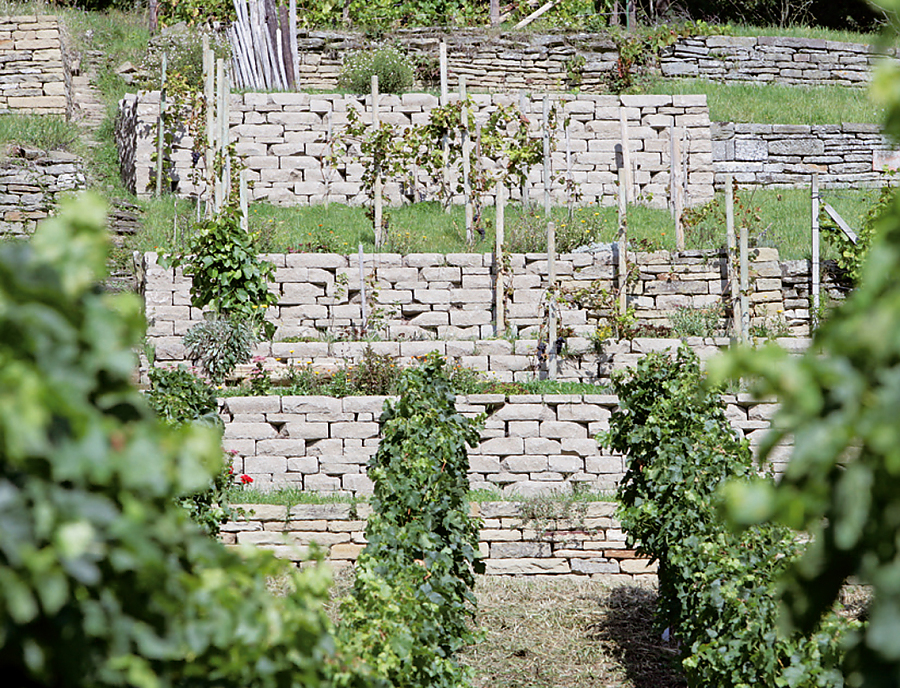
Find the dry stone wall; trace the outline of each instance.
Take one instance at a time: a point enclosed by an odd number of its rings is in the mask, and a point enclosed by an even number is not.
[[[448,73],[452,84],[464,73],[471,88],[489,91],[562,91],[576,87],[585,92],[608,93],[618,67],[619,54],[615,43],[606,35],[578,33],[545,35],[532,33],[495,33],[473,30],[446,32],[430,29],[395,32],[383,40],[399,44],[423,64],[437,64],[440,40],[448,45]],[[697,36],[679,39],[674,45],[662,50],[658,66],[653,64],[649,69],[671,78],[705,78],[723,81],[773,82],[802,85],[864,86],[870,81],[872,67],[880,57],[867,45],[804,38],[778,37]],[[337,87],[343,56],[351,51],[370,49],[377,44],[358,33],[333,31],[301,31],[297,34],[302,88],[329,90]],[[428,83],[421,85],[433,85],[433,73]]]
[[[72,112],[70,76],[64,54],[64,49],[59,23],[55,16],[45,15],[18,15],[0,17],[0,112],[26,112],[36,114],[53,114],[70,116]]]
[[[851,86],[865,86],[871,80],[872,68],[881,57],[867,45],[805,38],[761,36],[755,37],[721,36],[701,36],[681,39],[661,52],[660,69],[663,76],[678,78],[700,78],[726,82],[737,81],[760,83],[780,83],[810,86],[830,85]]]
[[[808,186],[813,173],[818,173],[821,187],[856,187],[879,186],[885,183],[884,167],[897,168],[897,160],[890,143],[876,124],[792,125],[713,122],[711,132],[716,187],[722,188],[726,174],[730,174],[740,186],[766,186],[785,187]]]
[[[629,144],[637,193],[651,205],[664,206],[668,197],[669,171],[669,137],[672,126],[684,129],[687,177],[686,198],[688,206],[712,199],[713,171],[706,96],[598,96],[565,94],[552,97],[569,119],[572,180],[578,185],[581,203],[615,204],[620,141],[620,111],[629,123]],[[345,95],[297,93],[246,93],[231,96],[231,140],[246,167],[254,199],[289,205],[321,204],[327,201],[357,205],[367,202],[361,184],[364,168],[359,162],[343,161],[335,168],[326,161],[331,152],[329,132],[338,133],[346,123],[349,108],[360,112],[364,121],[371,117],[370,98]],[[122,99],[116,133],[123,179],[130,189],[142,197],[149,193],[160,94],[142,92]],[[401,127],[425,123],[438,98],[429,94],[411,93],[381,96],[381,120]],[[202,159],[194,162],[192,138],[183,130],[176,135],[170,156],[174,167],[174,191],[183,197],[199,193],[191,174],[204,168]],[[566,203],[565,181],[559,178],[567,169],[563,133],[556,134],[557,150],[552,157],[552,195],[555,203]],[[474,94],[475,122],[484,122],[499,104],[519,104],[515,95]],[[539,135],[542,101],[537,97],[527,97],[525,108],[535,136]],[[530,170],[526,194],[535,200],[544,197],[540,165]],[[385,180],[385,195],[395,204],[403,202],[399,180]],[[438,189],[420,175],[418,196],[433,197]]]
[[[434,341],[482,340],[495,337],[494,288],[497,273],[492,254],[368,254],[362,259],[369,286],[369,331],[398,344],[397,356],[406,357],[406,350],[444,345]],[[352,339],[364,329],[358,256],[333,254],[265,254],[276,267],[272,289],[279,301],[265,316],[278,326],[274,343],[259,345],[257,355],[287,360],[307,358],[291,353],[297,340]],[[628,254],[629,264],[636,265],[636,276],[628,284],[629,300],[638,319],[646,325],[667,326],[675,308],[721,309],[723,329],[730,306],[730,291],[724,253],[692,251],[675,254],[663,252]],[[183,362],[185,355],[181,337],[202,318],[202,312],[190,306],[190,280],[177,270],[160,266],[156,253],[137,254],[139,283],[145,299],[149,341],[155,348],[158,362]],[[496,367],[501,365],[484,358],[482,368],[503,373],[507,380],[517,370],[523,377],[533,370],[522,347],[534,356],[533,340],[541,338],[547,311],[548,266],[546,254],[511,254],[503,285],[509,336],[520,341],[497,341],[496,346],[523,357],[518,369]],[[785,308],[782,286],[782,270],[776,249],[762,248],[751,250],[751,325],[772,329],[776,321],[798,336],[808,332],[809,307]],[[614,252],[561,254],[555,263],[559,284],[566,289],[612,290],[618,280]],[[573,305],[559,309],[560,324],[570,333],[569,350],[585,355],[608,311]],[[596,360],[571,371],[574,377],[597,375]],[[328,356],[328,342],[318,341],[318,356]],[[468,355],[447,350],[446,355]],[[374,286],[378,300],[371,300]],[[370,320],[374,311],[379,322]]]
[[[56,208],[60,193],[83,190],[86,185],[83,161],[75,155],[63,151],[46,152],[29,149],[17,149],[22,157],[8,157],[0,161],[0,237],[21,236],[32,233],[38,222],[52,214]]]
[[[481,394],[457,396],[457,411],[472,418],[483,413],[486,418],[479,445],[469,451],[469,479],[472,489],[495,489],[507,496],[524,497],[571,490],[576,483],[593,490],[613,491],[624,475],[624,458],[599,447],[595,437],[609,428],[610,415],[619,405],[614,395],[521,395]],[[220,412],[225,422],[224,447],[234,454],[234,470],[250,475],[261,489],[287,485],[309,491],[364,495],[372,492],[372,484],[366,474],[366,464],[378,449],[379,419],[386,397],[261,396],[224,398]],[[768,429],[775,405],[753,401],[748,395],[725,397],[726,413],[736,431],[756,446]],[[771,460],[776,471],[783,470],[791,445],[778,446]],[[669,341],[669,347],[677,347],[679,343]]]
[[[495,33],[470,29],[447,32],[431,29],[417,29],[396,32],[387,38],[387,42],[394,42],[416,57],[420,64],[438,65],[440,40],[446,41],[448,57],[448,78],[453,85],[464,74],[470,89],[494,92],[527,91],[534,92],[563,91],[577,86],[585,92],[608,93],[610,81],[618,61],[618,53],[615,43],[606,35],[582,33],[545,35],[530,32],[514,33]],[[297,34],[301,82],[303,90],[331,90],[337,88],[343,57],[349,52],[372,49],[377,44],[359,33],[336,31],[301,31]],[[434,86],[439,74],[432,72],[421,86]]]
[[[484,519],[479,539],[479,550],[486,566],[486,575],[569,575],[602,578],[610,582],[653,582],[657,566],[626,547],[626,538],[618,521],[614,518],[615,504],[611,502],[578,503],[567,510],[558,507],[560,517],[547,520],[533,518],[527,503],[507,502],[482,502],[471,504],[471,515]],[[251,545],[274,552],[277,556],[300,563],[312,543],[319,545],[333,568],[337,569],[352,565],[365,544],[365,526],[372,509],[367,503],[279,506],[261,504],[244,506],[246,517],[223,525],[220,537],[228,545]]]

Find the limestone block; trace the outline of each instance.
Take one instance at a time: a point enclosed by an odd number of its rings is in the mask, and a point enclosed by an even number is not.
[[[487,575],[532,575],[568,573],[570,569],[567,560],[551,558],[535,559],[501,559],[492,557],[485,561]]]
[[[587,437],[587,428],[583,425],[574,422],[552,421],[543,421],[540,428],[541,436],[554,439],[567,438],[582,439]]]

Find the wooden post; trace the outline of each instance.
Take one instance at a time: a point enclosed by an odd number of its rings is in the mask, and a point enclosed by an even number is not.
[[[383,229],[382,208],[382,186],[381,169],[376,167],[373,185],[374,221],[374,229],[375,243],[376,247],[381,248],[383,239],[382,234]],[[372,75],[371,82],[372,120],[373,129],[377,131],[380,125],[379,108],[379,87],[377,75]]]
[[[555,287],[556,279],[556,267],[555,263],[556,253],[555,239],[556,235],[555,223],[551,221],[547,226],[548,283],[548,306],[549,310],[548,317],[548,378],[556,380],[558,371],[558,364],[556,348],[556,343],[558,338],[557,307]]]
[[[624,316],[627,310],[627,204],[626,177],[624,168],[619,168],[618,173],[618,227],[617,238],[618,260],[618,301],[619,315]]]
[[[748,229],[745,223],[742,223],[740,227],[740,289],[741,319],[741,327],[742,341],[748,341],[750,332],[749,295],[748,245]]]
[[[365,333],[367,322],[367,309],[365,277],[364,262],[363,245],[361,241],[358,246],[358,262],[360,286],[361,309],[362,325],[362,329]]]
[[[464,104],[461,108],[461,138],[464,200],[465,206],[465,219],[466,241],[469,246],[474,245],[474,216],[472,204],[471,175],[470,165],[471,143],[468,129],[469,125],[467,109]],[[460,101],[464,102],[466,98],[466,80],[465,75],[459,75],[459,93]]]
[[[620,121],[620,134],[622,150],[622,161],[625,172],[625,185],[626,199],[628,203],[634,203],[635,199],[634,186],[633,171],[630,153],[630,137],[625,109],[622,105],[619,109]]]
[[[490,22],[491,26],[495,26],[499,25],[500,21],[500,13],[499,0],[490,0]]]
[[[445,201],[444,205],[445,211],[449,213],[453,193],[450,187],[451,182],[450,178],[449,161],[449,141],[447,133],[442,136],[442,153],[443,167],[442,171],[443,189],[445,196]],[[445,107],[449,102],[448,71],[448,60],[446,43],[442,40],[439,46],[440,72],[440,103],[441,107]]]
[[[733,182],[731,174],[726,174],[725,180],[726,227],[727,263],[727,277],[730,287],[733,333],[735,338],[740,337],[741,325],[738,278],[735,267],[738,261],[734,222],[734,211]]]
[[[293,74],[294,88],[296,91],[300,91],[299,58],[297,35],[297,5],[296,0],[289,0],[289,46],[291,58],[291,66]]]
[[[148,29],[151,36],[155,35],[158,30],[158,0],[149,0],[148,5]]]
[[[571,143],[568,124],[565,128],[565,146],[566,176],[567,182],[566,186],[567,200],[567,221],[570,223],[574,221],[574,206],[575,202],[574,183],[572,166]]]
[[[495,271],[496,275],[495,292],[495,310],[496,314],[495,335],[501,336],[505,330],[505,285],[504,280],[505,276],[503,259],[505,224],[505,210],[507,190],[504,182],[500,181],[497,185],[496,198],[496,213],[495,224],[496,228],[495,247]]]
[[[811,324],[814,329],[818,324],[817,320],[820,307],[820,243],[819,220],[819,193],[818,174],[813,172],[811,182],[811,246],[812,250],[811,263],[811,284],[812,310]]]
[[[224,62],[222,58],[217,58],[216,63],[216,116],[215,120],[216,154],[221,154],[224,144],[222,138],[224,114],[224,97],[223,93],[224,79]],[[224,202],[224,184],[222,174],[216,174],[214,179],[215,189],[214,213],[218,213],[222,207]]]
[[[214,177],[215,117],[215,88],[214,84],[215,76],[215,60],[213,52],[209,48],[209,37],[204,33],[203,45],[204,49],[206,69],[205,73],[204,94],[205,107],[206,111],[205,171],[207,213],[209,217],[214,194]]]
[[[167,55],[164,51],[162,58],[160,90],[159,101],[158,130],[156,170],[156,182],[155,193],[156,197],[160,197],[162,190],[162,185],[164,148],[165,130],[166,100]]]
[[[523,213],[528,203],[528,188],[527,173],[526,178],[522,181],[520,189],[520,204],[521,202]],[[526,97],[524,91],[518,91],[519,110],[524,118],[526,111]]]
[[[224,160],[222,186],[223,184],[223,201],[227,204],[231,195],[232,188],[231,169],[231,161],[228,146],[230,142],[230,118],[231,90],[230,73],[224,69],[224,59],[223,61],[222,108],[222,129],[220,145]]]
[[[543,196],[545,216],[549,218],[551,213],[551,196],[550,192],[551,182],[551,163],[550,142],[549,119],[549,99],[547,94],[544,94],[542,105],[543,152]]]
[[[323,166],[325,189],[325,208],[328,209],[330,204],[331,176],[332,172],[331,166],[326,163]],[[326,145],[329,151],[333,150],[332,146],[333,136],[333,122],[332,111],[326,112]]]
[[[683,206],[683,181],[680,173],[681,151],[681,129],[673,127],[670,131],[670,170],[671,192],[673,213],[675,222],[676,250],[681,251],[685,250],[685,243],[684,230],[682,222]]]
[[[249,232],[249,211],[248,194],[247,169],[241,169],[239,179],[239,198],[241,217],[241,227],[245,232]]]

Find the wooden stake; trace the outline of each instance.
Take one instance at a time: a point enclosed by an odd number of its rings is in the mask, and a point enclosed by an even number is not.
[[[358,260],[360,287],[362,326],[363,333],[365,332],[367,320],[367,310],[365,277],[364,262],[363,245],[360,241],[358,248]]]
[[[549,222],[547,226],[548,283],[548,306],[549,310],[548,317],[548,375],[550,379],[557,379],[558,367],[556,345],[558,337],[557,316],[557,308],[555,287],[556,279],[556,247],[555,243],[556,233],[555,223]]]
[[[625,183],[626,199],[628,203],[634,203],[635,199],[633,172],[630,151],[630,138],[625,108],[621,105],[619,109],[620,121],[620,134],[622,150],[622,157],[623,167],[625,171]]]
[[[469,133],[468,113],[465,103],[461,108],[461,127],[460,131],[461,137],[463,180],[463,187],[465,211],[466,242],[470,246],[474,244],[474,214],[472,205],[471,174],[470,166],[471,144]],[[465,75],[459,75],[459,93],[460,101],[464,103],[466,98],[466,80]]]
[[[741,321],[739,306],[739,291],[738,278],[735,267],[738,261],[734,222],[734,211],[733,182],[731,174],[726,174],[725,180],[726,228],[727,259],[727,276],[730,286],[733,336],[736,338],[740,337]]]
[[[624,316],[627,310],[627,206],[626,177],[624,168],[619,168],[618,173],[618,227],[617,238],[618,260],[618,301],[619,315]]]
[[[572,167],[571,144],[568,124],[565,127],[565,145],[566,173],[567,185],[566,183],[567,203],[567,217],[570,224],[574,219],[574,207],[575,201],[573,173]]]
[[[497,185],[496,198],[496,212],[495,223],[496,227],[495,246],[495,271],[496,275],[495,292],[495,304],[496,314],[495,335],[500,336],[505,330],[505,276],[503,260],[505,224],[505,210],[507,190],[504,182],[500,181]]]
[[[294,90],[299,91],[300,89],[299,58],[297,36],[297,0],[289,0],[289,46],[291,58],[291,66],[293,74]]]
[[[680,172],[681,150],[681,128],[673,128],[671,132],[670,149],[670,176],[672,184],[672,194],[673,210],[675,222],[676,250],[681,251],[685,250],[685,243],[684,230],[682,222],[683,206],[683,183]]]
[[[442,171],[443,189],[445,197],[444,210],[449,213],[453,194],[451,188],[451,184],[449,164],[449,142],[448,135],[444,134],[442,138],[442,153],[443,167]],[[447,48],[446,43],[442,40],[439,46],[440,72],[440,86],[441,90],[440,101],[441,106],[445,107],[449,102],[448,79],[448,65]]]
[[[551,213],[551,197],[550,193],[551,181],[550,136],[549,125],[549,100],[547,94],[544,94],[542,105],[543,137],[543,195],[545,215],[549,218]]]
[[[162,190],[162,186],[165,128],[166,102],[167,55],[164,51],[162,58],[161,75],[159,102],[158,129],[156,171],[156,184],[155,193],[156,197],[160,197]]]
[[[374,230],[376,247],[381,248],[383,239],[382,232],[383,228],[382,213],[382,181],[380,168],[376,168],[375,173],[373,193],[374,213]],[[379,87],[377,75],[372,75],[371,82],[372,118],[373,129],[377,131],[380,126],[379,109]]]
[[[526,178],[522,181],[520,189],[520,201],[523,212],[526,208],[529,200],[528,195],[528,185],[527,174]],[[518,93],[519,107],[519,112],[525,117],[527,104],[525,93],[521,89]]]
[[[495,26],[499,25],[500,21],[500,15],[499,0],[490,0],[490,20],[491,26]]]
[[[239,179],[239,198],[241,217],[241,227],[245,232],[249,232],[249,211],[248,194],[247,169],[241,169]]]
[[[740,293],[741,315],[741,336],[743,341],[748,341],[750,333],[749,294],[748,246],[748,229],[745,223],[742,223],[740,227]]]
[[[820,202],[819,193],[818,174],[813,172],[811,182],[811,245],[812,249],[811,272],[812,315],[811,320],[813,329],[818,326],[818,315],[820,308],[820,293],[821,289],[820,280],[820,242],[819,219],[819,206]]]
[[[213,200],[215,183],[214,179],[215,133],[215,112],[216,108],[215,93],[215,60],[213,52],[208,49],[208,37],[204,36],[204,42],[206,50],[206,58],[207,70],[205,74],[204,95],[206,114],[206,141],[205,162],[206,206],[207,215],[210,216],[211,202]]]

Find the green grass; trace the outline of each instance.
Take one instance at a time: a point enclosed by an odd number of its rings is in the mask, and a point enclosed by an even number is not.
[[[799,124],[880,123],[883,119],[883,111],[869,99],[867,90],[836,86],[806,87],[777,84],[734,83],[726,84],[701,79],[679,80],[659,80],[643,85],[642,91],[654,94],[706,94],[712,121],[748,122],[764,124]]]
[[[355,497],[347,495],[322,492],[310,492],[291,487],[284,487],[268,491],[250,487],[234,486],[227,491],[227,498],[230,503],[238,505],[261,504],[291,507],[300,504],[355,504],[368,502],[369,498],[364,496]],[[606,493],[587,491],[579,491],[574,495],[566,493],[555,493],[539,498],[512,498],[505,496],[498,490],[479,489],[470,491],[468,496],[469,502],[492,502],[496,501],[526,503],[533,502],[537,499],[565,502],[598,502],[615,501],[613,496]]]
[[[79,141],[80,131],[77,125],[67,121],[63,116],[49,115],[40,115],[11,113],[0,115],[0,144],[15,143],[48,151],[64,150],[74,152],[80,151]]]
[[[257,247],[261,252],[318,251],[354,254],[361,241],[366,252],[374,251],[373,231],[363,208],[338,205],[288,208],[258,202],[251,207],[251,231],[257,234]],[[773,189],[739,190],[737,199],[746,209],[735,208],[736,222],[744,218],[760,245],[778,248],[782,259],[802,259],[810,256],[810,205],[808,189]],[[494,244],[493,208],[486,208],[487,236],[468,248],[464,242],[463,209],[455,206],[448,215],[435,203],[422,203],[390,211],[392,225],[384,252],[491,252]],[[184,249],[185,232],[195,217],[195,210],[189,201],[166,198],[144,202],[146,229],[130,241],[131,249],[168,251]],[[613,242],[617,232],[617,210],[609,207],[587,206],[577,209],[571,221],[562,207],[552,209],[558,230],[557,246],[560,253],[592,241]],[[632,205],[628,212],[630,246],[638,250],[675,249],[674,222],[667,211]],[[508,252],[539,252],[546,249],[546,225],[542,212],[524,214],[516,205],[508,208],[506,226]],[[720,192],[714,208],[697,214],[706,218],[685,230],[688,249],[709,249],[725,246],[724,201]],[[878,192],[874,190],[823,190],[823,197],[855,227]],[[176,215],[179,241],[172,240]],[[832,257],[826,242],[824,257]]]
[[[798,25],[782,27],[773,26],[763,27],[744,25],[730,25],[721,28],[729,35],[742,36],[779,36],[801,38],[821,39],[832,41],[869,44],[877,37],[877,33],[864,33],[848,30],[829,29],[821,27],[813,27]]]

